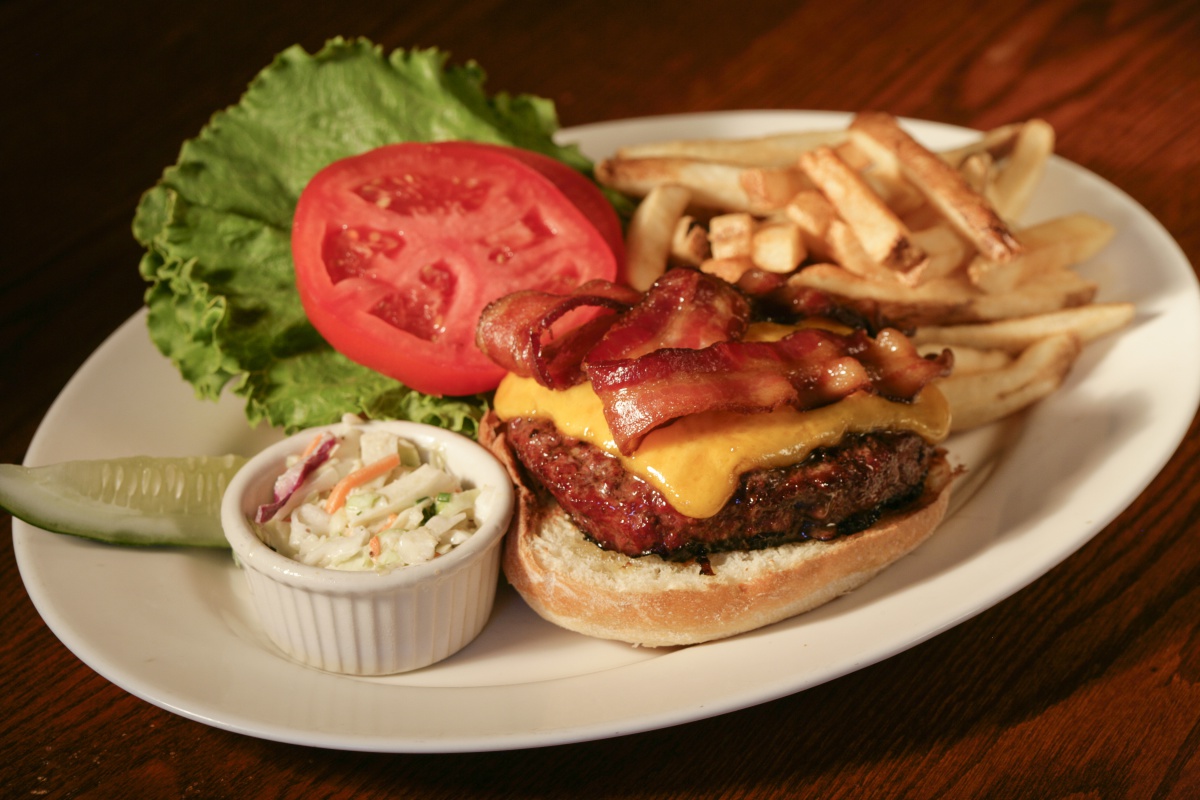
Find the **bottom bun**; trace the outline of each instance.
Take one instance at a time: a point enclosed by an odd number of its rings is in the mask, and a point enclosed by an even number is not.
[[[506,540],[503,567],[507,579],[535,612],[557,625],[586,635],[646,646],[688,645],[731,636],[781,621],[821,605],[866,583],[876,574],[923,543],[941,522],[949,501],[952,471],[943,455],[933,462],[922,498],[900,511],[886,515],[866,530],[826,542],[811,540],[758,550],[721,553],[708,556],[713,574],[703,574],[697,564],[669,562],[655,556],[630,557],[600,548],[583,536],[559,505],[529,488],[505,441],[490,420],[485,420],[480,437],[507,465],[518,486],[518,510]]]

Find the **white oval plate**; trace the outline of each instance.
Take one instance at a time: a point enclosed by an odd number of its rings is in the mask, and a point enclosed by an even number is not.
[[[863,588],[807,615],[732,639],[676,650],[638,649],[568,633],[538,619],[510,590],[502,589],[493,617],[480,638],[453,658],[425,670],[391,678],[351,679],[299,666],[279,655],[261,632],[230,556],[224,553],[122,549],[44,533],[15,520],[14,548],[26,589],[48,626],[85,663],[116,685],[160,707],[206,724],[267,739],[329,748],[393,752],[481,751],[530,747],[610,737],[710,717],[803,690],[894,655],[994,605],[1042,575],[1090,539],[1140,494],[1177,448],[1200,402],[1200,371],[1183,369],[1200,347],[1200,297],[1194,272],[1175,242],[1143,208],[1116,188],[1075,165],[1055,158],[1028,217],[1030,221],[1072,211],[1087,211],[1116,224],[1118,237],[1083,273],[1102,282],[1101,299],[1132,300],[1140,310],[1132,328],[1088,347],[1063,390],[1021,420],[951,441],[952,454],[976,476],[934,539]],[[252,454],[279,434],[247,429],[239,400],[201,403],[148,341],[143,311],[117,330],[79,370],[49,410],[26,456],[26,464],[129,455]],[[843,114],[798,112],[725,112],[629,120],[562,131],[595,159],[626,143],[668,138],[755,135],[787,129],[843,127],[850,118]],[[912,121],[909,129],[932,147],[951,147],[970,139],[970,131]]]

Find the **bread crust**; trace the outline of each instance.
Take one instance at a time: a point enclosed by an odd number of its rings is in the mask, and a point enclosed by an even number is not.
[[[942,454],[933,464],[923,497],[902,511],[887,515],[869,529],[827,542],[805,541],[759,550],[721,553],[710,556],[713,575],[704,575],[695,563],[670,563],[656,556],[630,557],[600,548],[586,540],[559,505],[529,487],[494,415],[487,416],[481,426],[480,440],[505,463],[517,486],[517,508],[504,546],[503,569],[509,582],[536,613],[555,624],[586,635],[653,647],[685,645],[727,637],[768,625],[808,611],[858,587],[924,542],[941,522],[949,501],[952,470]]]

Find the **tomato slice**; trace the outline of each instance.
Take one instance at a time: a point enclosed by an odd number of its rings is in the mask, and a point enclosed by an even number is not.
[[[332,346],[347,357],[429,395],[465,395],[494,389],[505,372],[475,348],[475,328],[483,307],[496,298],[524,288],[563,293],[590,279],[615,280],[624,257],[620,221],[600,190],[582,174],[549,157],[515,148],[467,142],[393,144],[333,163],[315,175],[302,192],[294,217],[292,247],[298,291],[309,320]]]

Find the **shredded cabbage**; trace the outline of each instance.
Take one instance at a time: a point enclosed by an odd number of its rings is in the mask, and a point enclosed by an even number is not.
[[[259,536],[269,547],[289,558],[308,565],[336,569],[387,572],[394,568],[429,562],[467,541],[478,529],[480,490],[463,487],[459,479],[447,470],[440,452],[436,450],[424,464],[414,443],[388,431],[364,426],[362,419],[348,414],[334,432],[337,442],[328,458],[303,479],[282,513],[255,525]],[[364,480],[353,475],[376,464],[391,465],[385,470]],[[342,500],[327,506],[339,483],[353,484]],[[291,468],[302,457],[291,456],[286,467]]]

